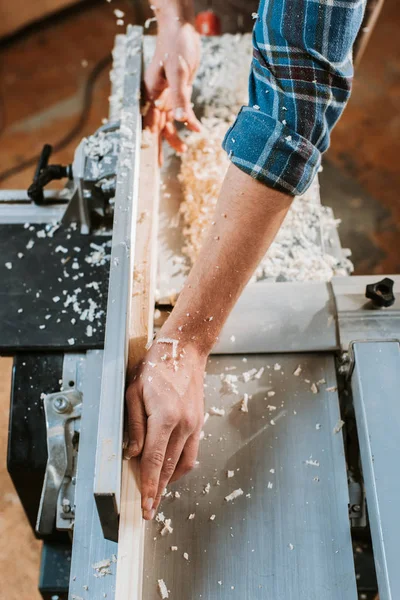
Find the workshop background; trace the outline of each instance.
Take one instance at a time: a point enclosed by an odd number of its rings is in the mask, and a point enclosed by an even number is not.
[[[125,23],[143,18],[143,7],[133,0],[92,1],[38,0],[34,2],[0,0],[0,188],[27,188],[32,179],[34,162],[29,161],[41,150],[44,143],[64,142],[54,157],[55,162],[70,163],[78,139],[93,132],[107,114],[109,89],[108,67],[100,68],[112,47],[115,35],[125,29],[118,25],[114,11],[117,7],[126,13]],[[357,70],[351,101],[333,134],[331,147],[325,158],[321,178],[323,204],[333,207],[335,216],[343,221],[339,231],[343,246],[352,248],[356,274],[396,273],[400,271],[399,235],[400,231],[400,171],[398,165],[400,153],[400,3],[396,0],[386,0]],[[37,588],[40,543],[34,539],[6,470],[6,450],[11,364],[11,359],[0,357],[0,538],[8,541],[0,546],[0,561],[3,573],[0,597],[9,600],[39,600]],[[229,26],[237,21],[238,1],[216,2],[216,9],[222,6]],[[23,170],[13,168],[25,162],[30,166]]]

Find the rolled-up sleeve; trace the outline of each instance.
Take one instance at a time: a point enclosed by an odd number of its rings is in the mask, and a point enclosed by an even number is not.
[[[254,178],[278,190],[295,195],[303,194],[311,183],[321,163],[321,156],[329,146],[331,131],[342,113],[350,95],[353,73],[352,48],[362,22],[366,0],[261,0],[253,32],[253,54],[249,82],[249,106],[243,107],[225,137],[223,145],[233,163]]]

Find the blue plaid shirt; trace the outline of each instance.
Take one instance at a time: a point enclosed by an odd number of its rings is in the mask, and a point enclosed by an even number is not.
[[[253,34],[253,55],[249,83],[249,106],[242,107],[235,122],[226,135],[223,145],[233,163],[248,174],[269,186],[294,195],[302,194],[310,185],[320,165],[322,153],[329,147],[330,132],[342,113],[350,94],[353,74],[352,47],[362,22],[366,0],[261,0]]]

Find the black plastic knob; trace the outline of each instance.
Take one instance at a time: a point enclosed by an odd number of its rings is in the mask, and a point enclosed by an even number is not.
[[[376,283],[366,285],[366,297],[371,300],[375,308],[389,307],[393,305],[395,301],[395,297],[393,291],[394,281],[389,278],[385,278],[380,281]]]

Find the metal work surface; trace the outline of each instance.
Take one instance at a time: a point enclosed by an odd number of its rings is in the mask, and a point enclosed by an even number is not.
[[[9,352],[25,350],[81,350],[89,348],[102,348],[104,341],[105,317],[109,264],[109,238],[97,235],[83,236],[72,228],[61,226],[47,228],[42,225],[0,225],[0,278],[2,285],[0,296],[0,351]]]
[[[398,464],[400,456],[400,344],[395,342],[366,342],[353,345],[355,365],[351,380],[362,464],[373,545],[380,600],[397,600],[400,596],[400,577],[398,565],[398,541],[400,537],[400,524],[398,513],[400,502],[400,480],[398,476]]]
[[[104,539],[93,495],[93,486],[100,393],[103,356],[103,351],[89,351],[86,356],[85,377],[83,388],[83,403],[75,499],[76,508],[69,598],[72,600],[83,597],[87,600],[99,600],[106,597],[110,600],[114,597],[115,573],[115,557],[117,553],[117,544]],[[93,568],[101,561],[105,561],[104,565],[110,563],[109,567],[103,565],[103,569],[110,569],[113,575],[107,574],[101,575],[101,567]]]
[[[394,292],[396,299],[392,307],[380,309],[374,309],[365,294],[367,284],[375,283],[383,279],[384,275],[370,275],[372,276],[334,277],[331,282],[336,304],[340,337],[340,345],[343,350],[347,350],[350,343],[356,340],[377,340],[400,339],[400,275],[386,275],[394,281]]]
[[[322,282],[259,282],[254,285],[246,287],[230,315],[222,331],[218,342],[213,349],[213,354],[265,353],[279,352],[333,351],[338,348],[335,313],[335,305],[330,284]]]
[[[33,203],[29,204],[19,203],[1,204],[3,199],[0,199],[0,220],[1,224],[23,224],[27,222],[30,223],[42,224],[60,222],[65,211],[65,204],[52,204],[41,206],[40,207]]]
[[[164,579],[172,599],[239,600],[356,600],[357,596],[348,513],[348,492],[342,433],[333,433],[340,417],[337,393],[326,389],[336,385],[334,358],[327,354],[268,355],[249,356],[246,363],[241,356],[216,356],[209,359],[205,384],[206,410],[216,407],[225,409],[225,416],[210,416],[204,427],[205,435],[200,447],[199,466],[189,475],[169,488],[159,510],[170,520],[173,533],[161,536],[162,525],[155,522],[147,526],[145,547],[144,600],[158,600],[157,579]],[[237,394],[229,393],[220,375],[238,375]],[[261,377],[244,384],[244,372],[265,367]],[[223,498],[240,487],[244,494],[229,503]],[[240,410],[244,392],[249,393],[248,414]],[[323,379],[327,382],[318,384],[319,393],[313,394],[309,386]],[[303,370],[298,377],[293,374],[299,364]],[[177,490],[181,497],[173,496]]]
[[[128,50],[126,58],[123,94],[123,108],[121,114],[121,150],[117,172],[117,183],[112,244],[103,370],[98,431],[94,493],[105,536],[116,541],[118,533],[118,517],[120,505],[123,422],[125,384],[125,374],[127,362],[127,334],[132,281],[136,215],[137,209],[141,130],[140,101],[141,67],[142,57],[142,27],[129,27],[127,35]]]

